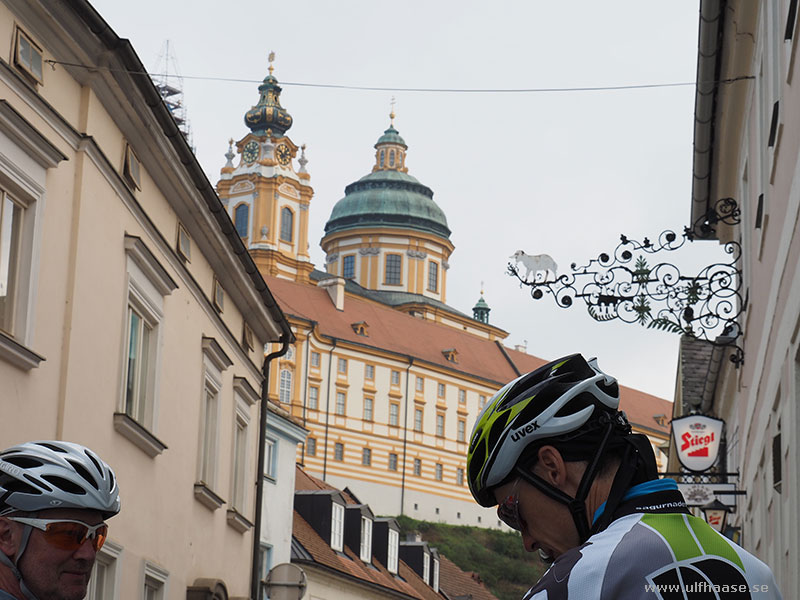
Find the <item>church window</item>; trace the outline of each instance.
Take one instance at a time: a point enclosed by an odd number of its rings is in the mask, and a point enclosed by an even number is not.
[[[291,242],[293,238],[293,213],[287,206],[281,209],[281,220],[280,237],[282,241]]]
[[[389,161],[389,165],[390,167],[394,167],[395,165],[395,151],[393,150],[391,151],[390,152]]]
[[[385,161],[385,152],[386,151],[382,150],[380,152],[380,161],[379,163],[381,168],[384,167]]]
[[[398,254],[387,254],[385,264],[385,283],[391,285],[400,285],[402,282],[402,256]]]
[[[235,208],[235,218],[234,216],[236,231],[241,238],[247,238],[249,229],[249,208],[247,204],[241,204]]]
[[[434,261],[429,262],[428,279],[428,290],[432,292],[438,292],[438,264]]]
[[[348,255],[343,257],[343,271],[342,276],[346,279],[351,279],[355,277],[355,255]]]

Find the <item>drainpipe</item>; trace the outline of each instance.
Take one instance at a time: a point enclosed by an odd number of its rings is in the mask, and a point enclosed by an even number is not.
[[[292,336],[291,331],[282,334],[278,342],[282,344],[279,350],[265,356],[262,368],[263,379],[261,388],[260,409],[260,422],[258,443],[257,464],[256,497],[251,576],[251,598],[255,600],[259,598],[260,542],[260,536],[262,524],[262,509],[264,489],[264,480],[265,444],[268,409],[269,367],[272,360],[287,353]]]
[[[306,427],[307,419],[307,404],[308,388],[309,368],[310,346],[310,338],[316,324],[313,320],[307,338],[306,336],[305,349],[305,365],[303,377],[303,399],[302,414],[303,426]],[[302,446],[301,459],[301,464],[304,465],[306,446],[306,442],[304,442]]]
[[[323,481],[326,481],[327,464],[328,456],[328,445],[330,408],[331,379],[332,363],[332,354],[336,346],[337,342],[336,338],[333,338],[332,346],[329,352],[328,382],[326,398],[326,410],[325,433],[324,449],[323,468]]]
[[[406,467],[407,445],[407,437],[408,429],[407,425],[408,409],[409,387],[409,372],[413,362],[413,358],[409,356],[407,358],[409,362],[406,372],[406,388],[405,395],[404,418],[403,461],[402,462],[401,485],[401,495],[400,516],[404,515],[404,501],[405,487]]]

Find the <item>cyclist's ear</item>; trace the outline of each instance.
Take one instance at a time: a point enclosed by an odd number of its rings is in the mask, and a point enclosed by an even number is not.
[[[0,517],[0,551],[10,558],[13,558],[16,554],[17,549],[20,542],[22,528],[15,523],[3,517]]]
[[[548,483],[556,487],[561,488],[566,484],[567,478],[567,466],[561,453],[554,447],[550,445],[544,445],[538,449],[538,460],[533,470]]]

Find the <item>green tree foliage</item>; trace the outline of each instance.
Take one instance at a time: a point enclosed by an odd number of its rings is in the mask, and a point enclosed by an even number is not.
[[[401,528],[401,539],[405,539],[406,534],[419,532],[424,540],[464,571],[478,573],[486,586],[500,600],[520,600],[528,589],[540,578],[546,569],[536,554],[527,553],[524,549],[520,535],[516,533],[468,526],[459,526],[415,520],[405,516],[396,517]]]

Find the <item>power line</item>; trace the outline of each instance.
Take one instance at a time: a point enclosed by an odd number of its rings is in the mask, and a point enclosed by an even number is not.
[[[281,81],[279,85],[286,86],[363,91],[394,92],[440,93],[500,93],[505,94],[522,93],[526,94],[535,93],[555,93],[609,91],[695,86],[698,82],[679,82],[621,85],[564,87],[522,88],[436,88],[414,87],[390,87]],[[46,60],[51,66],[59,65],[80,68],[138,75],[146,74],[150,77],[163,77],[167,74],[148,73],[123,69],[115,69],[107,67],[97,67],[73,63],[51,60]],[[204,76],[189,76],[183,75],[183,80],[214,81],[219,82],[261,84],[261,80]],[[731,83],[742,80],[755,79],[755,76],[740,76],[732,78],[709,82],[700,82],[717,84],[724,83]]]

